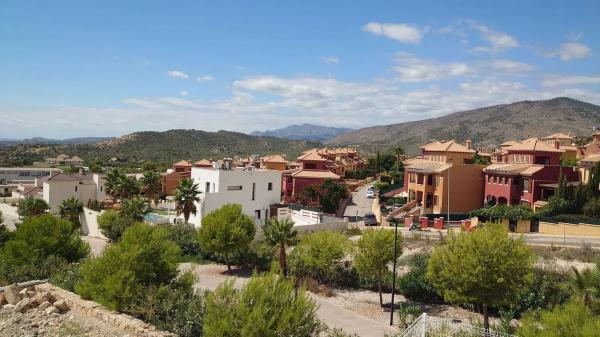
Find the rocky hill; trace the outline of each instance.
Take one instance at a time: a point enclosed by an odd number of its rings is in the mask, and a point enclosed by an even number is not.
[[[510,104],[499,105],[459,112],[436,118],[396,124],[369,127],[343,134],[327,142],[331,145],[355,145],[365,149],[386,148],[396,144],[403,144],[409,153],[415,153],[420,145],[430,141],[454,138],[461,141],[471,138],[478,145],[497,145],[507,140],[543,136],[558,132],[569,133],[574,135],[589,136],[593,131],[594,126],[600,125],[600,106],[564,97],[540,101],[523,101]]]
[[[166,162],[183,159],[220,158],[227,156],[248,156],[254,154],[263,155],[267,154],[282,153],[295,157],[305,149],[323,145],[317,142],[303,141],[295,141],[271,137],[264,137],[252,136],[241,133],[227,131],[209,132],[198,130],[175,129],[162,132],[147,131],[134,133],[106,141],[93,144],[85,144],[63,147],[64,152],[68,154],[77,154],[86,160],[95,159],[105,161],[113,157],[129,162],[145,160],[161,162]]]
[[[283,128],[265,131],[256,131],[250,134],[256,136],[268,136],[291,139],[292,140],[302,140],[325,141],[353,130],[348,128],[329,127],[310,124],[302,124],[300,125],[291,125]]]

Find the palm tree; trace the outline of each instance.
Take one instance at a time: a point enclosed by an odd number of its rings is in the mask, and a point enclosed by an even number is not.
[[[19,201],[17,211],[19,216],[24,216],[24,217],[40,215],[48,211],[49,207],[47,203],[42,199],[31,197],[27,197]]]
[[[119,191],[122,179],[124,175],[118,168],[114,168],[109,172],[107,174],[105,180],[105,189],[106,193],[110,196],[114,203],[117,201],[119,196]]]
[[[402,146],[398,145],[393,149],[393,153],[395,154],[397,158],[396,169],[396,174],[399,180],[400,164],[400,158],[405,152]],[[397,183],[399,182],[394,182]]]
[[[600,309],[596,306],[600,305],[600,262],[596,262],[595,267],[586,269],[581,272],[574,267],[573,266],[574,276],[572,280],[575,290],[582,295],[582,299],[585,305],[593,309]]]
[[[198,189],[198,184],[194,184],[191,179],[183,179],[175,190],[174,196],[176,207],[177,215],[183,214],[186,223],[187,223],[191,214],[196,215],[197,209],[194,203],[201,201],[199,196],[201,192]]]
[[[79,217],[80,213],[83,212],[83,203],[77,199],[73,197],[63,200],[59,206],[59,214],[61,218],[69,220],[73,225],[74,229],[79,228],[80,224]]]
[[[140,187],[139,189],[139,184],[135,178],[124,175],[120,178],[120,183],[118,186],[118,195],[121,200],[131,198],[135,196],[139,195]]]
[[[291,245],[296,243],[297,231],[293,229],[294,222],[287,218],[280,221],[276,218],[273,218],[263,226],[263,231],[265,239],[271,245],[275,246],[279,245],[279,261],[280,269],[284,276],[287,276],[286,253],[286,245]]]
[[[143,199],[137,198],[131,199],[123,199],[121,203],[121,207],[120,214],[133,220],[134,221],[143,221],[145,215],[151,211],[147,201]]]
[[[147,171],[143,173],[143,177],[139,180],[143,191],[148,198],[153,201],[154,201],[155,206],[158,202],[158,194],[160,193],[161,189],[160,174],[156,171]]]

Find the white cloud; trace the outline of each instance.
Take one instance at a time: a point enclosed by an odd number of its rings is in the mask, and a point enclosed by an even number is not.
[[[190,76],[185,73],[177,70],[171,70],[167,71],[167,76],[174,78],[181,79],[188,79],[189,77]]]
[[[202,82],[213,81],[215,78],[213,76],[207,75],[203,75],[205,76],[201,76],[197,78],[197,81]]]
[[[569,41],[561,44],[560,48],[554,51],[548,52],[542,52],[542,56],[543,55],[547,57],[559,57],[562,61],[567,61],[575,59],[579,59],[587,57],[591,55],[591,48],[584,44],[574,41]]]
[[[497,53],[502,52],[509,49],[519,47],[517,39],[506,33],[494,30],[484,25],[478,23],[473,20],[466,20],[468,27],[480,33],[482,39],[488,42],[490,44],[486,46],[478,46],[472,49],[473,51],[490,53]]]
[[[393,69],[398,75],[398,80],[402,82],[423,82],[440,80],[449,77],[464,76],[470,74],[473,70],[465,63],[460,62],[448,63],[440,63],[433,61],[419,58],[412,54],[403,52],[399,52],[394,60],[395,64]]]
[[[547,87],[558,86],[568,86],[584,84],[600,84],[600,75],[583,75],[579,76],[550,76],[542,81],[542,85]]]
[[[187,96],[189,94],[188,91],[184,90],[183,89],[180,93],[181,96]]]
[[[339,58],[335,56],[321,56],[321,60],[323,63],[330,64],[338,64],[339,62]]]
[[[384,36],[403,43],[420,44],[422,37],[427,29],[420,29],[415,26],[403,23],[383,23],[371,22],[362,27],[363,31],[372,33],[372,34]]]
[[[495,60],[485,61],[482,63],[484,67],[487,67],[499,71],[503,73],[510,74],[523,75],[534,70],[535,66],[527,63],[506,59],[493,59]]]

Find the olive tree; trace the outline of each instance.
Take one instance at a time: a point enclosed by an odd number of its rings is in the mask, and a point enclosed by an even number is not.
[[[389,271],[388,264],[394,262],[394,248],[396,248],[397,256],[402,255],[402,236],[395,237],[395,233],[391,230],[368,230],[363,232],[363,234],[356,244],[354,259],[355,268],[360,276],[365,277],[375,277],[377,281],[380,305],[383,306],[382,291],[382,280],[384,275]],[[393,246],[396,240],[396,247]]]
[[[483,228],[471,233],[462,233],[449,239],[446,245],[438,247],[434,250],[429,262],[427,276],[446,301],[462,304],[476,304],[481,308],[484,316],[484,328],[489,330],[489,309],[494,308],[502,308],[515,304],[532,279],[532,267],[534,260],[533,254],[526,245],[523,237],[515,238],[510,237],[506,229],[497,224],[486,224]]]

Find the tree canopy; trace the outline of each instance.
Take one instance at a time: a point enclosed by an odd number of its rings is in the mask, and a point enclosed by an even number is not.
[[[31,197],[25,197],[27,198],[20,199],[17,206],[17,212],[19,216],[26,217],[35,216],[40,215],[47,212],[49,208],[48,204],[42,199]]]

